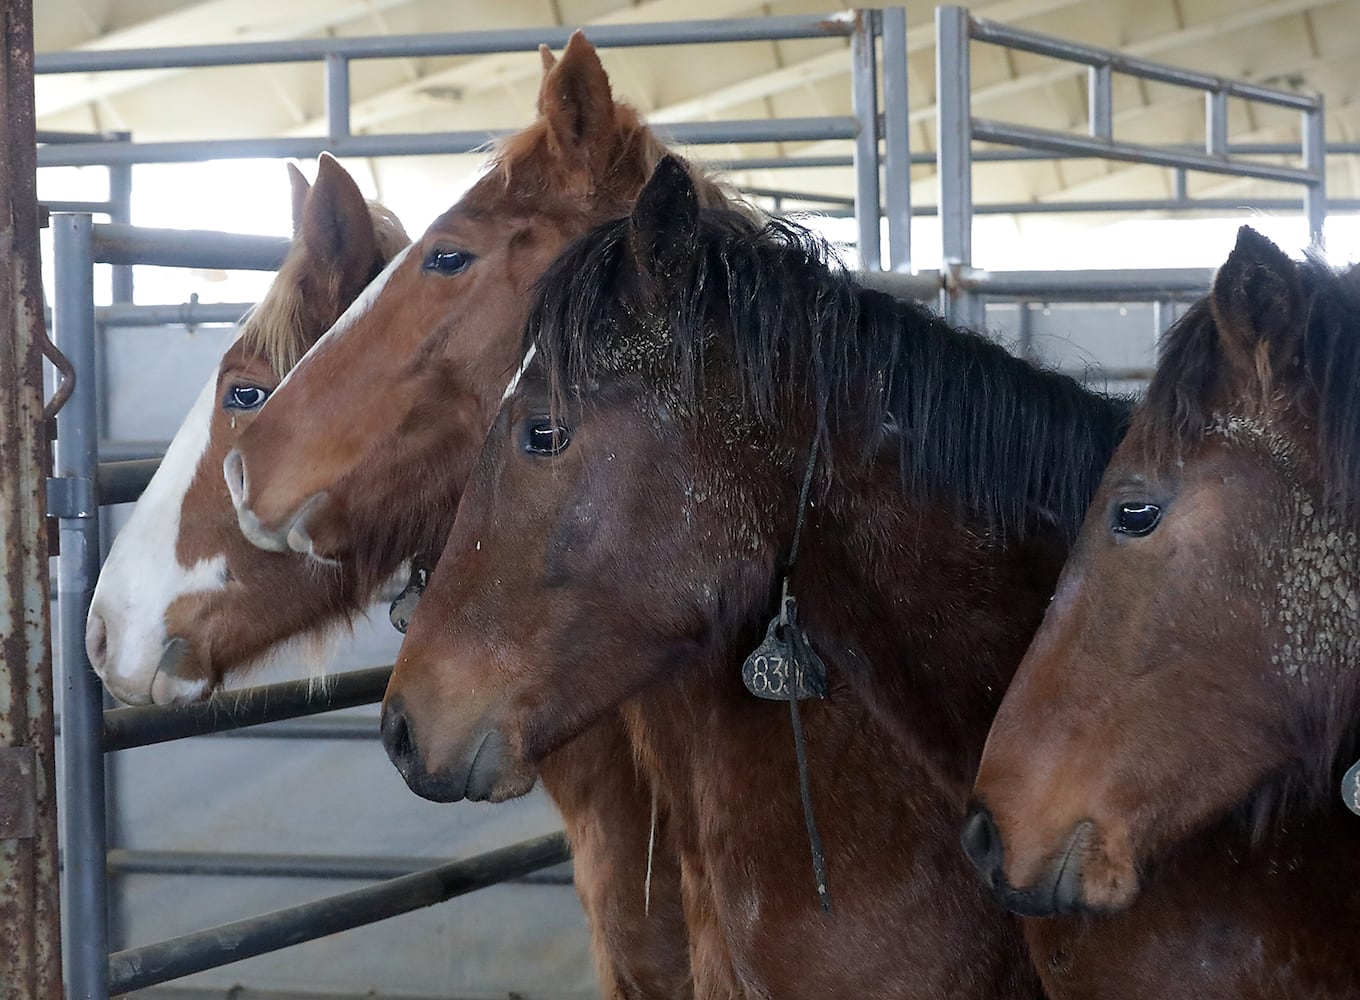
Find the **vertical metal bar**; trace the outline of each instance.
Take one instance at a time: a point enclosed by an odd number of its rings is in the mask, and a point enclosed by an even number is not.
[[[851,37],[852,71],[852,104],[858,127],[854,150],[854,166],[856,178],[855,216],[857,225],[860,265],[863,270],[878,270],[881,266],[879,151],[878,138],[878,99],[875,42],[878,18],[876,11],[860,10],[856,12],[855,27]]]
[[[328,137],[334,139],[350,136],[350,94],[349,61],[345,56],[335,53],[330,53],[325,56],[325,91]]]
[[[93,251],[91,218],[87,215],[59,215],[53,218],[54,273],[53,324],[55,342],[73,364],[78,375],[71,397],[58,415],[58,437],[54,460],[55,475],[90,484],[88,505],[61,519],[58,567],[58,632],[64,678],[62,740],[65,797],[63,810],[65,943],[68,996],[72,1000],[106,1000],[108,967],[106,857],[102,687],[85,653],[84,624],[99,567],[98,510],[93,501],[98,439],[94,371]]]
[[[942,6],[936,9],[937,147],[939,186],[939,210],[942,239],[942,269],[945,278],[944,309],[952,322],[979,327],[982,312],[978,297],[958,285],[958,280],[971,264],[972,199],[971,192],[972,165],[969,45],[970,27],[967,9],[957,6]]]
[[[1212,155],[1223,156],[1228,155],[1228,96],[1226,91],[1219,90],[1207,93],[1205,97],[1206,105],[1206,152]]]
[[[1021,357],[1030,360],[1035,360],[1035,351],[1033,329],[1033,314],[1030,302],[1022,299],[1016,302],[1018,313],[1017,322],[1018,344],[1018,352]]]
[[[1317,249],[1323,246],[1325,221],[1327,209],[1326,180],[1325,105],[1322,97],[1317,97],[1317,108],[1303,114],[1303,152],[1305,169],[1316,171],[1317,178],[1304,188],[1304,205],[1309,227],[1310,240]]]
[[[1188,192],[1187,171],[1183,168],[1178,168],[1174,170],[1173,178],[1174,188],[1174,198],[1178,201],[1184,201],[1188,199]]]
[[[911,273],[911,174],[906,12],[904,7],[889,7],[882,10],[882,54],[883,58],[886,203],[889,249],[888,260],[889,270],[901,273]]]
[[[116,163],[109,166],[109,187],[110,218],[113,223],[131,224],[132,164]],[[112,269],[112,301],[116,303],[134,302],[133,278],[133,269],[131,265],[114,265]],[[117,132],[114,137],[120,141],[131,141],[131,132]]]
[[[1112,138],[1112,71],[1109,63],[1089,68],[1088,95],[1089,132],[1091,136],[1106,139]]]
[[[44,333],[36,185],[36,139],[33,88],[33,13],[31,0],[0,0],[0,248],[0,376],[0,527],[6,539],[0,550],[0,635],[5,641],[0,663],[0,798],[6,818],[0,824],[0,991],[7,1000],[52,1000],[61,994],[56,793],[46,501],[47,424],[44,419],[43,364]]]

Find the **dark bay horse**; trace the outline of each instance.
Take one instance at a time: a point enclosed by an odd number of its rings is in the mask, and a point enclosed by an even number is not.
[[[1360,922],[1360,868],[1354,860],[1360,822],[1342,809],[1338,783],[1360,744],[1360,553],[1356,534],[1360,476],[1360,271],[1338,275],[1317,261],[1295,262],[1246,226],[1207,297],[1168,336],[1147,397],[1101,484],[1047,617],[1005,698],[985,747],[969,829],[980,869],[1008,903],[1027,912],[1139,910],[1203,858],[1207,841],[1231,846],[1235,863],[1208,862],[1239,896],[1261,893],[1275,920],[1257,944],[1264,958],[1242,966],[1277,985],[1271,996],[1360,996],[1353,941]]]
[[[326,630],[361,610],[370,596],[348,572],[318,570],[298,556],[264,552],[243,540],[219,470],[224,456],[257,415],[261,405],[295,363],[409,240],[399,222],[383,206],[365,201],[355,183],[334,158],[322,154],[313,186],[292,166],[294,240],[275,280],[245,321],[170,446],[165,459],[116,538],[100,574],[87,623],[87,648],[91,662],[114,697],[131,704],[189,701],[206,697],[224,682],[239,681],[268,660],[307,657],[303,645],[322,645]]]
[[[519,357],[519,344],[533,285],[567,241],[629,208],[666,149],[631,108],[615,101],[604,69],[590,44],[578,33],[556,63],[547,51],[536,121],[500,144],[486,174],[438,220],[294,370],[240,440],[225,469],[245,534],[266,549],[290,549],[351,568],[363,582],[383,581],[406,556],[439,557],[468,475]],[[599,971],[607,995],[620,997],[682,997],[690,994],[688,945],[680,904],[678,864],[669,843],[667,818],[638,772],[617,714],[604,717],[545,762],[544,785],[562,813],[575,856],[577,886],[591,921]],[[715,205],[727,202],[717,185],[701,181],[704,198]]]
[[[697,995],[751,997],[1024,997],[1040,993],[1018,926],[986,897],[957,846],[956,832],[987,726],[1048,600],[1070,538],[1123,427],[1125,408],[1015,358],[981,336],[955,330],[922,307],[858,288],[801,229],[701,211],[689,176],[676,162],[663,161],[630,217],[603,226],[568,250],[544,279],[528,333],[536,357],[500,411],[398,661],[384,706],[384,742],[410,786],[430,798],[502,800],[528,791],[544,758],[602,715],[621,709],[637,756],[670,808],[682,859]],[[811,873],[789,706],[753,698],[742,682],[742,659],[758,646],[775,611],[800,520],[802,545],[788,580],[810,642],[829,668],[830,696],[801,708],[813,809],[824,843],[833,913],[822,914]],[[799,492],[810,463],[812,489],[804,507]]]

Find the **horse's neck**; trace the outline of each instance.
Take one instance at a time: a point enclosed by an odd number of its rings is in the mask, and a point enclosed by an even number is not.
[[[931,767],[941,780],[963,793],[971,783],[989,724],[1051,596],[1067,547],[1055,537],[1015,541],[991,536],[978,524],[965,524],[951,511],[905,496],[894,460],[878,462],[831,487],[826,499],[808,518],[808,536],[792,584],[805,628],[831,671],[842,673],[861,699],[911,756]]]

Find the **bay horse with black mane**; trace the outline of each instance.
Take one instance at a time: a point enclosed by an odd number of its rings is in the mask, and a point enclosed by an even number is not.
[[[661,164],[630,218],[606,224],[568,250],[543,280],[526,342],[537,354],[499,414],[399,657],[384,705],[383,740],[407,782],[426,797],[503,800],[529,790],[543,758],[603,714],[622,710],[636,754],[670,811],[681,854],[697,995],[751,997],[1017,997],[1042,995],[1018,925],[986,896],[957,846],[956,832],[986,728],[1045,605],[1072,533],[1123,427],[1125,408],[1013,357],[981,336],[953,329],[923,307],[859,288],[801,228],[701,211],[688,173],[669,159]],[[742,659],[759,645],[775,611],[786,575],[809,642],[829,668],[829,697],[801,707],[813,815],[824,844],[832,913],[823,915],[813,881],[789,707],[753,698],[742,682]],[[806,507],[799,498],[808,466],[814,466]]]
[[[412,786],[439,797],[505,798],[528,788],[540,757],[599,712],[621,705],[639,758],[671,807],[681,852],[698,993],[736,996],[1021,995],[1032,988],[1009,948],[1010,934],[964,885],[948,817],[961,817],[988,721],[1043,612],[1075,527],[1126,421],[1127,409],[1018,360],[978,336],[952,330],[925,310],[859,289],[799,230],[698,213],[682,172],[662,165],[631,218],[602,227],[563,256],[544,280],[526,343],[537,355],[500,413],[389,686],[383,721],[388,752]],[[1024,921],[1030,953],[1050,998],[1238,998],[1344,994],[1346,977],[1317,955],[1280,956],[1303,939],[1291,927],[1345,863],[1333,852],[1326,870],[1275,871],[1273,858],[1239,858],[1220,840],[1201,840],[1125,915]],[[788,576],[808,643],[829,667],[830,697],[802,708],[814,819],[821,824],[834,911],[824,919],[813,888],[787,708],[753,700],[741,682],[742,657],[757,647]],[[815,463],[807,505],[800,502],[808,466]],[[797,564],[788,565],[803,521]]]
[[[1254,870],[1273,910],[1274,934],[1262,938],[1268,956],[1245,970],[1274,980],[1274,996],[1360,996],[1353,942],[1360,923],[1360,871],[1354,859],[1360,821],[1342,809],[1340,778],[1360,753],[1360,510],[1360,270],[1337,274],[1318,261],[1294,262],[1264,238],[1244,226],[1208,297],[1168,334],[1145,401],[1105,475],[1049,612],[994,722],[976,784],[977,799],[965,837],[984,876],[1008,904],[1025,912],[1138,910],[1169,881],[1182,877],[1206,838],[1228,846],[1239,860],[1223,874],[1241,883]]]
[[[219,476],[221,461],[292,366],[409,240],[398,220],[381,204],[366,202],[355,183],[335,159],[323,153],[313,186],[292,166],[294,240],[262,301],[251,311],[171,443],[161,465],[116,538],[99,576],[87,622],[86,646],[91,663],[113,696],[129,704],[184,702],[205,698],[224,683],[237,683],[267,663],[300,659],[320,666],[327,632],[362,610],[372,594],[350,574],[334,568],[322,569],[297,556],[263,552],[241,538],[230,498]]]
[[[243,533],[263,549],[299,552],[324,566],[343,565],[367,585],[383,581],[407,557],[433,563],[442,550],[465,483],[514,367],[533,284],[565,244],[599,222],[627,211],[666,150],[633,108],[615,101],[599,56],[578,32],[557,61],[546,50],[537,117],[527,128],[499,142],[486,173],[389,268],[280,385],[223,465]],[[676,859],[668,833],[668,818],[635,766],[619,717],[606,716],[545,762],[544,786],[561,812],[574,855],[576,885],[590,920],[599,976],[608,997],[682,998],[690,995],[689,956]],[[707,203],[728,203],[716,183],[697,180]]]

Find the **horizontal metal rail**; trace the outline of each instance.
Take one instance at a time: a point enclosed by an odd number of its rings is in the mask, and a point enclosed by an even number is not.
[[[734,160],[699,161],[704,168],[716,172],[736,172],[746,170],[844,168],[853,165],[849,155],[825,155],[802,157],[795,155],[780,157],[751,157]],[[1087,152],[1055,153],[1024,149],[1012,148],[973,151],[973,162],[1002,163],[1078,159],[1097,159],[1102,157]],[[1266,155],[1299,158],[1303,152],[1298,144],[1229,142],[1227,152],[1233,155]],[[1360,142],[1335,142],[1326,144],[1324,151],[1326,156],[1341,156],[1360,155]],[[912,165],[936,165],[937,159],[935,152],[916,152],[909,154]],[[1195,144],[1173,144],[1159,148],[1172,149],[1203,150],[1203,146]]]
[[[1238,158],[1188,149],[1146,145],[983,119],[973,118],[972,139],[1008,144],[1047,152],[1064,153],[1158,166],[1187,169],[1290,183],[1306,184],[1316,181],[1317,171]]]
[[[120,461],[162,458],[168,449],[169,441],[145,440],[101,439],[98,445],[98,455],[101,460],[110,461]]]
[[[207,701],[185,705],[151,706],[111,709],[104,711],[103,744],[106,753],[233,729],[375,703],[382,699],[392,667],[382,666],[336,674],[321,679],[286,682],[237,691],[224,692]]]
[[[559,49],[567,43],[573,28],[557,27],[392,35],[357,38],[300,39],[158,48],[39,53],[34,60],[34,74],[79,73],[148,69],[197,68],[231,65],[323,61],[329,56],[341,56],[348,60],[483,55],[536,51],[541,43]],[[842,13],[589,26],[590,42],[597,48],[660,46],[782,40],[850,35],[854,26],[854,14]]]
[[[973,40],[1094,67],[1108,67],[1117,72],[1153,81],[1224,94],[1232,97],[1306,111],[1313,110],[1321,105],[1317,98],[1285,92],[1254,84],[1154,62],[1029,31],[980,17],[970,17],[970,33]]]
[[[185,162],[222,159],[291,157],[309,159],[327,151],[339,157],[362,157],[484,153],[491,143],[511,130],[484,130],[457,132],[373,134],[285,138],[169,141],[148,143],[124,142],[77,144],[41,147],[38,152],[39,167]],[[669,142],[684,145],[742,143],[811,142],[854,138],[859,132],[857,120],[850,116],[737,120],[657,125],[654,130]]]
[[[993,272],[967,268],[955,279],[961,288],[987,296],[1026,299],[1069,300],[1096,302],[1145,301],[1168,298],[1198,297],[1208,293],[1215,269],[1203,268],[1167,268],[1130,271],[1116,269],[1054,272],[1048,271],[1015,271]]]
[[[152,945],[114,953],[109,960],[109,994],[128,993],[231,962],[274,951],[439,903],[570,859],[565,838],[559,833],[536,838],[470,858],[346,893],[186,935]]]
[[[135,850],[118,848],[108,851],[108,867],[111,875],[160,875],[206,877],[244,877],[337,880],[380,881],[425,871],[448,859],[421,857],[360,856],[295,854],[243,853],[167,850]],[[521,884],[570,885],[572,879],[570,867],[552,867],[512,880]]]
[[[95,263],[134,264],[181,267],[276,271],[292,242],[287,238],[243,235],[196,230],[156,229],[111,223],[93,226],[93,252]]]
[[[304,717],[267,723],[238,730],[226,730],[203,735],[230,738],[259,739],[358,741],[376,741],[379,737],[379,720],[374,717],[339,716],[330,718],[318,718]]]
[[[110,201],[57,201],[44,199],[39,203],[51,213],[99,214],[108,215],[118,210],[119,206]]]
[[[95,309],[95,324],[107,328],[175,325],[194,326],[215,324],[236,325],[254,306],[250,303],[203,303],[196,300],[178,304],[146,304],[117,303]]]
[[[160,459],[139,459],[113,462],[102,462],[97,466],[96,485],[98,502],[102,505],[109,505],[135,502],[145,489],[160,464]]]

